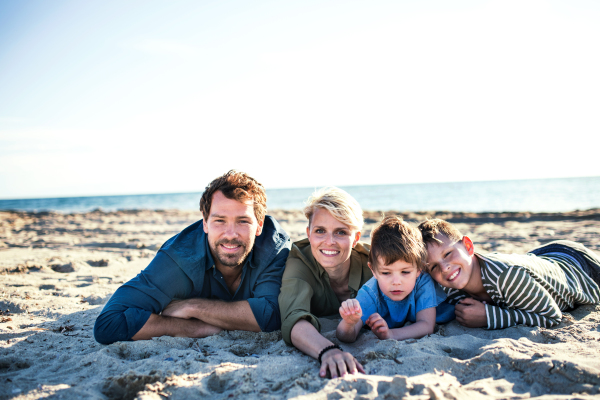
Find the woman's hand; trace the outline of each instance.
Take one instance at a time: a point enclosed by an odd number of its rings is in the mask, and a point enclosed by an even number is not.
[[[348,373],[354,374],[358,372],[365,373],[363,366],[348,352],[344,352],[338,349],[332,349],[324,353],[321,358],[321,366],[319,374],[323,378],[327,377],[328,371],[331,378],[343,377]]]
[[[317,359],[322,350],[329,346],[334,345],[331,341],[322,336],[312,324],[305,320],[301,319],[293,327],[291,333],[292,344],[301,351],[310,356]],[[363,366],[349,353],[334,348],[327,351],[321,355],[321,364],[319,374],[322,377],[327,377],[328,373],[333,378],[343,376],[349,372],[354,373],[358,372],[365,373]]]
[[[372,331],[378,338],[383,340],[392,338],[391,333],[389,327],[387,323],[378,313],[374,313],[367,319],[366,324],[370,327]]]

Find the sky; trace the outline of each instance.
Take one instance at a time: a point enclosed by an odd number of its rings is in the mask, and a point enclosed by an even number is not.
[[[199,192],[213,179],[230,169],[245,171],[269,188],[306,187],[590,176],[600,176],[599,148],[600,140],[600,3],[594,0],[500,0],[280,1],[133,1],[7,0],[0,2],[0,198],[25,198],[153,193]]]

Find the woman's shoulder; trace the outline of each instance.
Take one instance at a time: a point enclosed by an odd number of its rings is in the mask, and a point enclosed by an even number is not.
[[[368,257],[368,256],[370,252],[370,244],[363,242],[359,241],[353,249],[355,251],[359,253]]]
[[[318,267],[312,258],[310,244],[307,238],[302,240],[297,241],[292,244],[291,250],[286,262],[286,267],[284,273],[284,278],[308,278],[312,276],[318,276]]]

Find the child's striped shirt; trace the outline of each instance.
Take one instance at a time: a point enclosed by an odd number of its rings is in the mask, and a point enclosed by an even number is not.
[[[562,311],[572,308],[577,304],[595,304],[600,302],[600,290],[597,284],[583,271],[579,260],[569,254],[561,252],[552,252],[539,256],[529,253],[522,255],[511,254],[509,255],[493,253],[485,256],[477,254],[481,269],[483,286],[495,304],[486,304],[487,328],[492,329],[504,328],[520,324],[535,326],[550,327],[559,324],[562,318]],[[461,299],[469,296],[463,291],[444,287],[450,303],[455,304]]]

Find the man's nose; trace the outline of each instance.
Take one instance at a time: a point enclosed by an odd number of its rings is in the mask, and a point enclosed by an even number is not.
[[[224,235],[227,237],[235,237],[238,235],[235,224],[227,224],[225,228]]]

